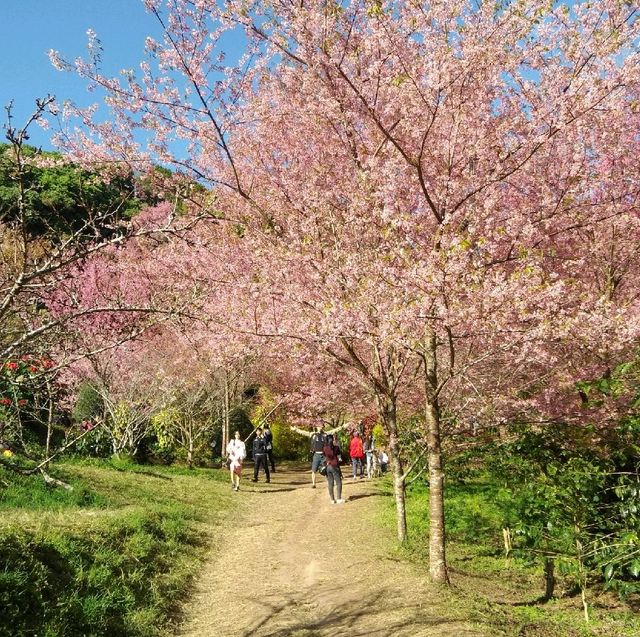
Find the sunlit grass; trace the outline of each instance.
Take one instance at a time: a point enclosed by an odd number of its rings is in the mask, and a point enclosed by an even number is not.
[[[579,596],[567,595],[544,604],[539,602],[543,592],[542,568],[535,561],[524,556],[505,556],[502,542],[503,512],[506,507],[496,505],[507,495],[499,487],[482,479],[463,484],[449,484],[446,491],[447,552],[452,588],[443,595],[445,612],[468,621],[490,634],[537,637],[635,637],[640,634],[640,617],[612,594],[591,592],[595,599],[591,609],[591,622],[585,624]],[[406,504],[409,539],[400,549],[391,549],[403,559],[417,562],[428,574],[428,487],[422,480],[408,487]],[[385,478],[383,489],[387,497],[382,500],[380,519],[382,525],[388,529],[394,528],[396,523],[395,509],[390,478]]]
[[[107,462],[67,462],[54,468],[55,476],[74,486],[72,491],[47,488],[39,476],[24,477],[4,476],[0,499],[0,601],[7,616],[11,616],[11,635],[17,637],[29,635],[124,635],[128,637],[170,634],[171,619],[210,545],[215,539],[217,525],[235,504],[227,489],[227,475],[218,470],[139,466],[125,461]]]

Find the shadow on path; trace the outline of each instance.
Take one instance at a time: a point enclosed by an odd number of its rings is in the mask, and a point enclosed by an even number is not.
[[[465,632],[464,628],[457,625],[453,633],[446,627],[458,624],[454,620],[437,616],[431,613],[418,602],[407,603],[399,596],[399,591],[382,587],[368,595],[361,596],[355,601],[349,590],[349,584],[340,586],[335,583],[327,583],[322,586],[315,586],[313,595],[322,598],[329,590],[332,598],[342,593],[347,601],[338,604],[318,605],[315,617],[308,619],[296,618],[298,607],[305,605],[304,597],[298,596],[283,603],[281,599],[273,599],[268,594],[261,597],[263,616],[241,632],[242,637],[307,637],[347,635],[354,637],[375,635],[388,637],[401,635],[415,637],[422,635],[454,635],[458,637],[475,634]]]

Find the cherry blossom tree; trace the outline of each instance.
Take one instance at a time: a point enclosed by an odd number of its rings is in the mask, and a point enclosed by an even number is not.
[[[176,0],[147,0],[146,6],[164,28],[164,41],[147,40],[148,61],[120,79],[102,76],[96,58],[70,65],[53,53],[57,66],[74,69],[107,93],[114,120],[91,126],[91,112],[74,111],[92,131],[66,146],[75,158],[88,162],[116,160],[140,167],[158,159],[209,186],[211,194],[201,205],[220,221],[214,233],[216,272],[227,272],[217,289],[228,302],[211,312],[210,319],[261,338],[303,345],[303,355],[328,357],[360,383],[375,401],[389,440],[400,541],[406,538],[403,464],[398,449],[398,407],[403,386],[421,372],[430,482],[430,577],[446,583],[441,432],[443,409],[459,423],[475,412],[493,416],[516,405],[552,414],[558,379],[569,388],[585,373],[600,374],[605,359],[620,357],[637,339],[637,293],[632,283],[637,264],[637,167],[628,159],[638,128],[637,12],[633,6],[617,0],[571,5],[535,2],[397,1],[310,2],[298,5]],[[235,65],[221,55],[223,36],[233,29],[244,31],[248,51]],[[154,137],[147,149],[138,148],[134,132],[142,126]]]

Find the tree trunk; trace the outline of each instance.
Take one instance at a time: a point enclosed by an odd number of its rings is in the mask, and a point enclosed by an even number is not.
[[[50,389],[50,384],[47,379],[48,402],[47,407],[47,429],[45,451],[45,458],[49,458],[50,454],[51,444],[51,440],[53,431],[54,401]],[[48,463],[43,466],[45,472],[48,468]]]
[[[438,383],[437,378],[436,337],[434,332],[430,331],[427,336],[426,346],[423,352],[423,358],[425,374],[425,417],[428,451],[429,485],[429,565],[430,578],[433,582],[441,584],[449,584],[446,560],[445,546],[446,542],[445,527],[444,496],[444,475],[441,444],[440,421],[440,411],[437,392]]]
[[[555,583],[555,565],[554,558],[546,555],[544,563],[545,586],[544,601],[549,601],[554,597]]]
[[[405,496],[405,479],[403,473],[404,471],[399,451],[399,443],[397,423],[397,416],[395,398],[388,398],[384,399],[379,398],[378,405],[381,419],[384,424],[388,438],[388,452],[393,477],[394,491],[394,495],[396,504],[397,532],[398,540],[402,543],[406,541],[408,536],[407,531]]]
[[[223,413],[222,435],[221,450],[220,455],[223,456],[226,454],[226,450],[230,437],[229,427],[230,423],[229,413],[230,409],[230,397],[229,380],[227,371],[225,369],[224,376],[224,390]]]

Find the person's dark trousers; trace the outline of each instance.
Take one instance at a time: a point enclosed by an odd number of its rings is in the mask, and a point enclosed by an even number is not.
[[[270,480],[270,475],[268,463],[266,454],[256,454],[254,458],[254,476],[252,480],[257,481],[259,471],[261,466],[263,467],[266,475],[266,481],[269,482]]]
[[[342,497],[342,475],[339,467],[334,467],[331,465],[327,465],[327,481],[329,494],[332,501],[340,500]],[[334,498],[334,483],[336,492]]]
[[[267,454],[268,460],[267,464],[270,464],[271,468],[271,471],[274,472],[276,471],[275,466],[275,464],[273,456],[273,451],[268,449]]]

